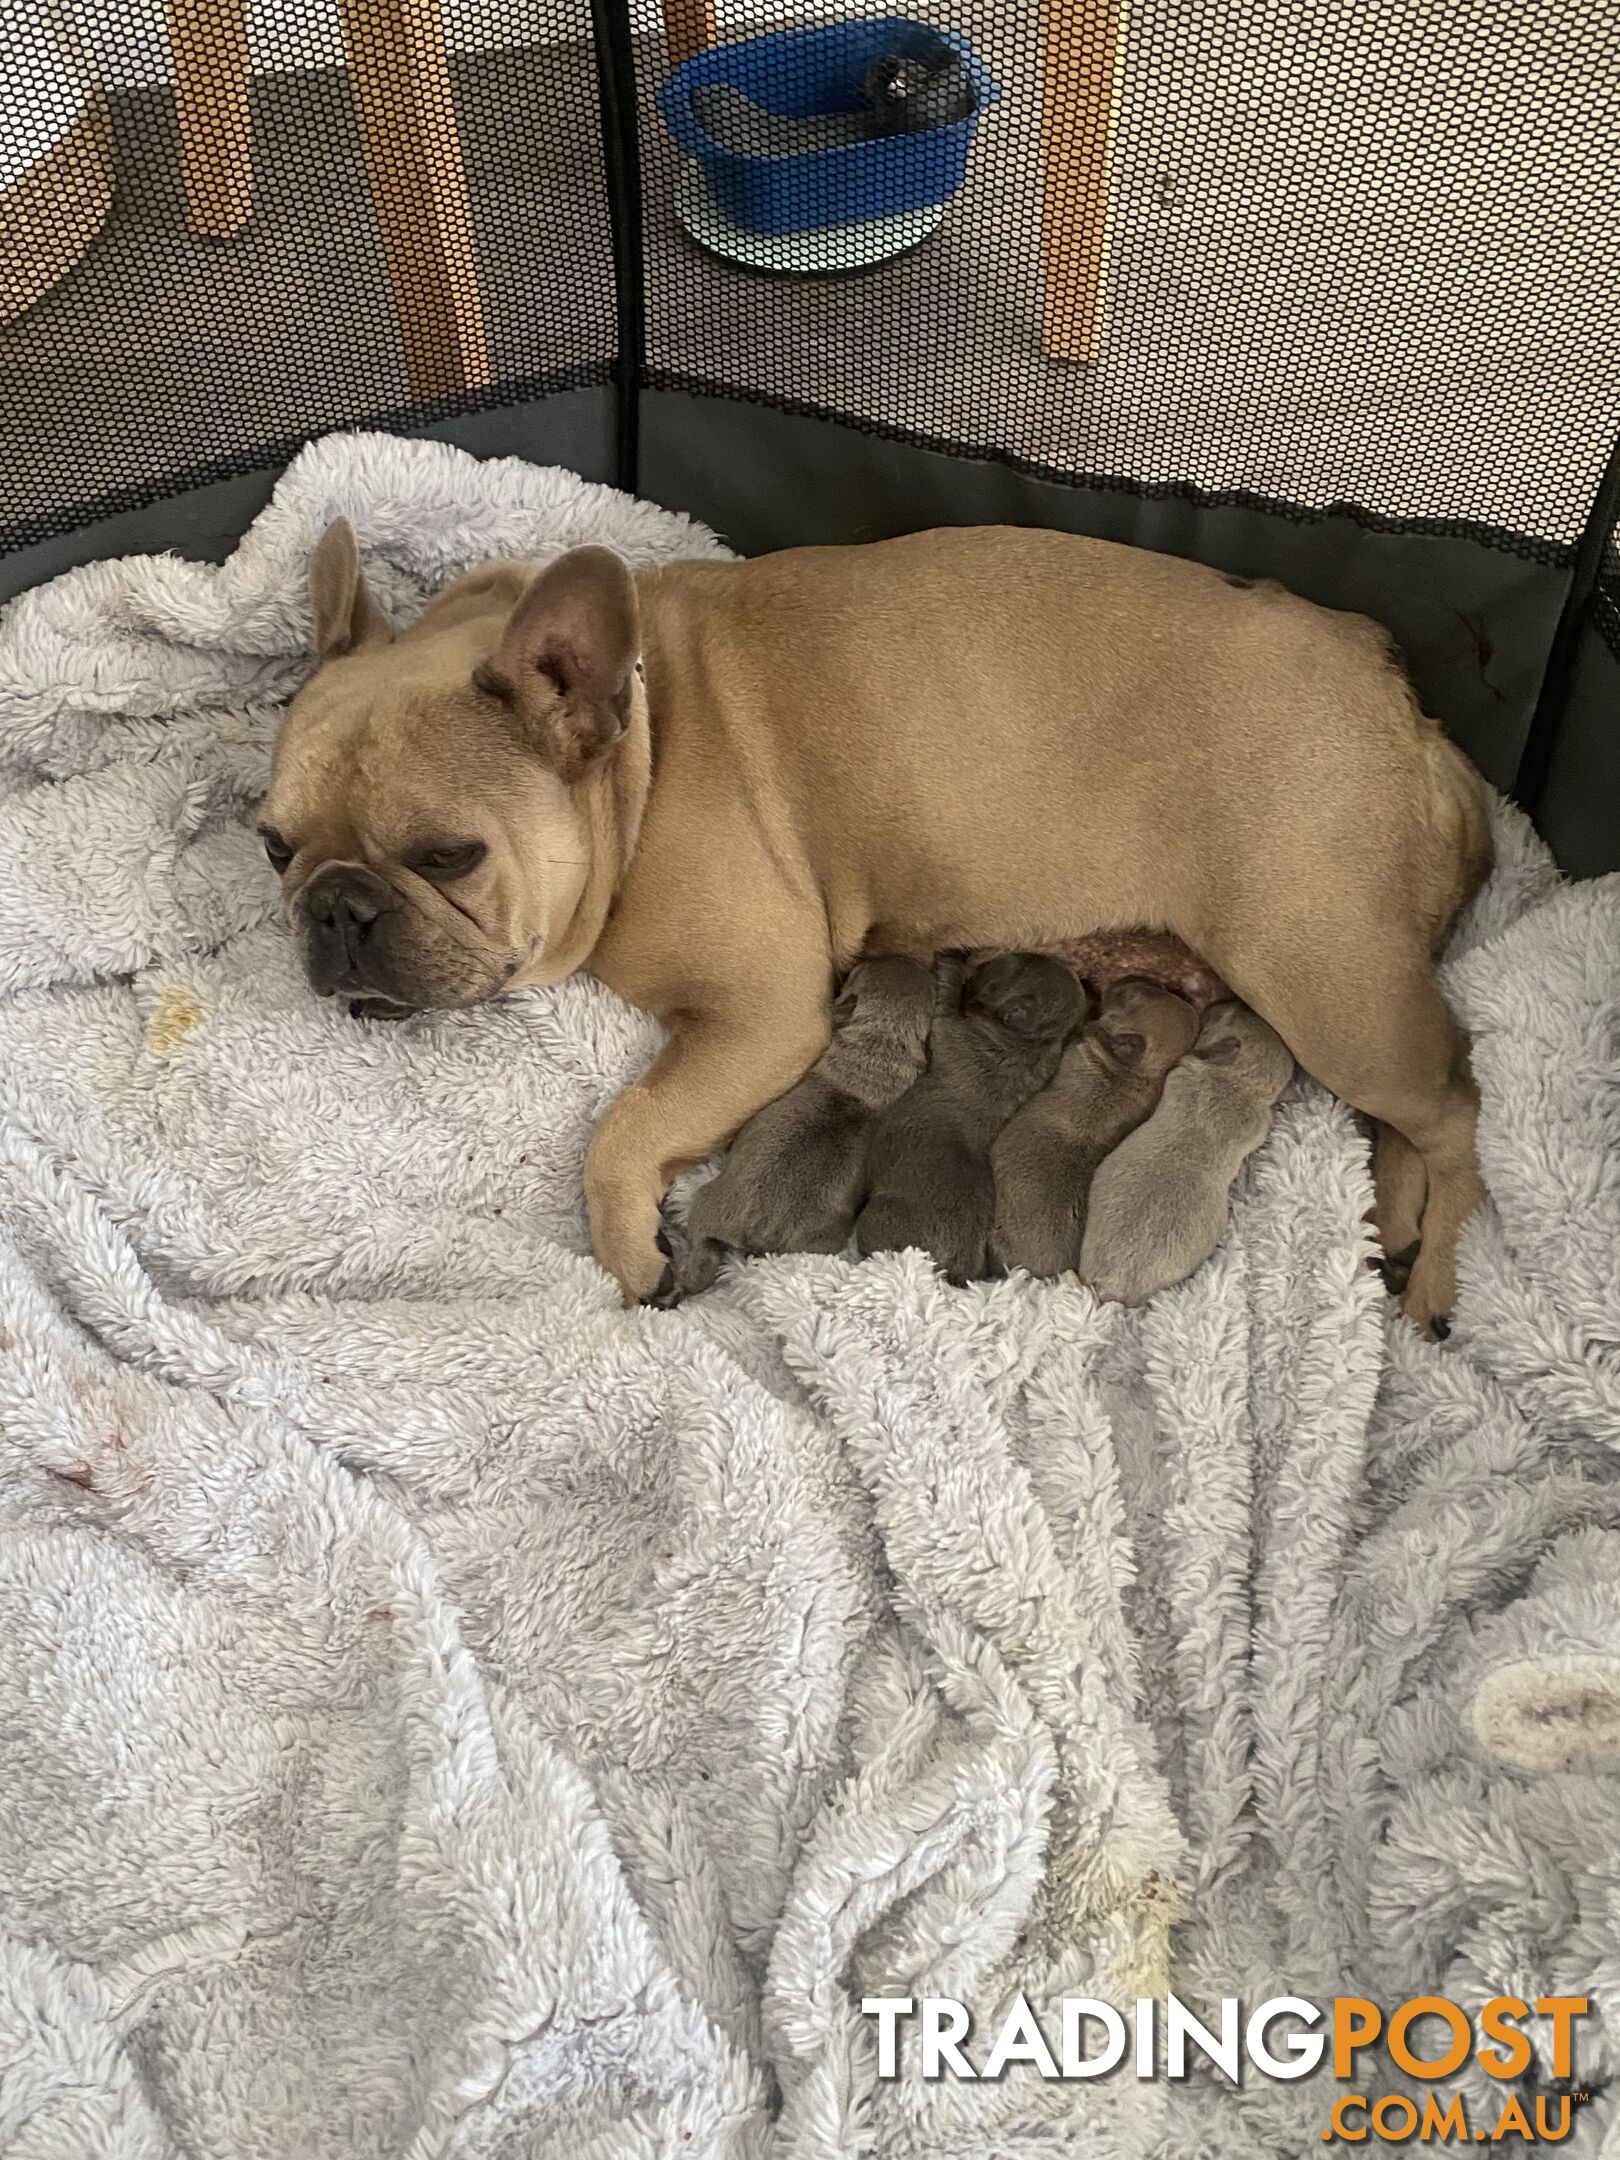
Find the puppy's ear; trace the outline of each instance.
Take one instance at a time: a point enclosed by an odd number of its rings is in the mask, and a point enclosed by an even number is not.
[[[616,746],[629,724],[631,678],[638,657],[640,630],[637,596],[630,571],[620,556],[603,547],[583,546],[565,554],[535,577],[509,618],[492,666],[474,675],[480,687],[505,697],[527,738],[564,781],[570,781]]]
[[[1134,1031],[1109,1032],[1108,1040],[1111,1051],[1120,1064],[1129,1068],[1139,1066],[1146,1051],[1147,1044],[1145,1036]]]
[[[308,580],[318,654],[323,661],[369,646],[390,643],[394,633],[362,574],[355,533],[347,519],[339,518],[329,525],[311,553]]]
[[[1198,1049],[1196,1054],[1204,1062],[1220,1064],[1229,1063],[1237,1057],[1242,1047],[1240,1038],[1235,1035],[1227,1035],[1218,1038],[1211,1043]]]

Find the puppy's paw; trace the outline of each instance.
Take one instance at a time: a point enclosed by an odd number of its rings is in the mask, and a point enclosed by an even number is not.
[[[692,1236],[688,1228],[665,1215],[658,1236],[658,1245],[670,1260],[669,1280],[651,1302],[670,1307],[688,1296],[699,1294],[711,1287],[718,1275],[727,1248],[712,1239]]]

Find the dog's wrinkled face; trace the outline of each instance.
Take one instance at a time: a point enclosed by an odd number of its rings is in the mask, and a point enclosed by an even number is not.
[[[513,983],[542,981],[580,906],[592,868],[592,828],[578,783],[617,749],[638,698],[636,594],[625,565],[603,549],[577,549],[537,576],[521,565],[494,565],[449,587],[408,631],[395,637],[361,577],[353,532],[343,521],[330,528],[312,557],[310,583],[322,666],[287,711],[258,828],[279,876],[312,986],[374,1016],[479,1002]]]

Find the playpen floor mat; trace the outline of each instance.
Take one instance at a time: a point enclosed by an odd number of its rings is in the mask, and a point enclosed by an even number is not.
[[[1458,931],[1444,979],[1474,1040],[1492,1210],[1469,1230],[1452,1339],[1418,1341],[1367,1267],[1368,1141],[1350,1112],[1301,1079],[1241,1179],[1225,1244],[1189,1282],[1129,1314],[1067,1284],[946,1287],[918,1255],[758,1261],[677,1313],[627,1312],[586,1251],[580,1163],[593,1120],[654,1051],[654,1027],[588,979],[390,1028],[355,1022],[306,990],[251,823],[280,706],[309,671],[306,554],[330,517],[350,516],[379,595],[397,620],[469,564],[600,540],[641,565],[718,546],[699,526],[559,472],[364,435],[311,446],[222,568],[149,557],[87,567],[20,599],[0,621],[0,1523],[0,2120],[19,2154],[255,2157],[935,2154],[1063,2150],[1066,2123],[1117,2155],[1314,2151],[1332,2097],[1319,2080],[1210,2082],[880,2079],[865,1995],[955,1996],[989,2025],[1018,1990],[1053,2033],[1064,1996],[1221,1998],[1586,1995],[1576,2151],[1611,2132],[1620,1810],[1612,1710],[1620,1682],[1620,1349],[1613,1286],[1620,1245],[1620,879],[1566,886],[1519,817],[1498,814],[1499,867]]]

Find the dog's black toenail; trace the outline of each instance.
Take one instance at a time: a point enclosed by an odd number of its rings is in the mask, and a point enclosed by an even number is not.
[[[674,1299],[676,1288],[676,1279],[673,1265],[666,1265],[654,1289],[640,1300],[643,1306],[662,1307]]]
[[[1433,1331],[1436,1339],[1443,1341],[1449,1339],[1451,1332],[1451,1325],[1449,1319],[1445,1316],[1436,1316],[1432,1323]]]

